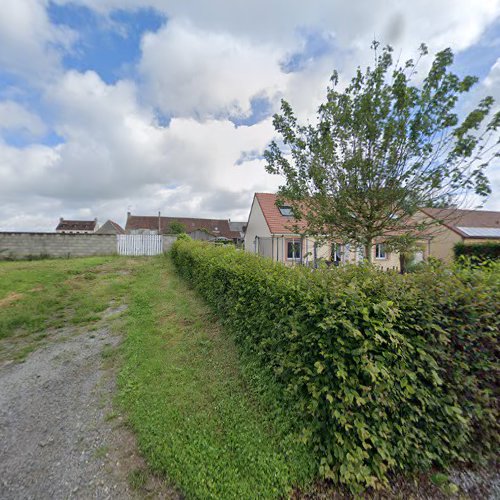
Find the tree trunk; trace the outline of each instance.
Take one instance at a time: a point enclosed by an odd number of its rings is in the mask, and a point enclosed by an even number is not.
[[[365,253],[365,258],[369,264],[370,263],[372,262],[372,248],[373,246],[372,241],[371,239],[366,242],[364,247]]]
[[[404,253],[402,251],[399,256],[400,264],[400,274],[405,274],[406,272],[406,257]]]

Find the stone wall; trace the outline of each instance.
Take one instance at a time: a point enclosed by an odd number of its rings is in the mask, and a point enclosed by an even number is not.
[[[75,234],[8,232],[0,232],[0,259],[19,259],[31,257],[81,257],[97,255],[107,255],[116,254],[117,250],[117,244],[116,235],[96,234]]]

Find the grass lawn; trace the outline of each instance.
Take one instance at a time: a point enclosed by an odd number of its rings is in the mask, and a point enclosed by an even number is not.
[[[51,330],[67,326],[87,325],[100,319],[100,314],[114,302],[120,304],[130,285],[130,277],[122,270],[136,264],[130,259],[115,257],[94,257],[89,258],[7,262],[0,262],[0,340],[4,339],[3,346],[9,345],[9,355],[18,360],[22,359],[44,341]]]
[[[20,262],[0,262],[0,361],[8,355],[21,362],[32,351],[52,340],[50,332],[68,326],[72,332],[93,330],[107,308],[125,302],[129,305],[120,322],[124,341],[114,362],[121,363],[119,381],[119,402],[138,438],[139,447],[153,470],[165,476],[189,498],[272,498],[285,496],[295,486],[305,485],[313,476],[308,451],[294,437],[292,416],[280,414],[272,404],[273,386],[261,378],[259,372],[242,362],[231,339],[224,332],[201,299],[178,278],[169,259],[162,256],[157,258],[108,257]],[[259,397],[254,390],[259,387],[266,389]],[[251,387],[246,384],[250,375],[253,379]]]
[[[140,270],[131,293],[127,336],[123,348],[125,359],[120,379],[121,400],[128,411],[131,423],[138,435],[140,447],[154,470],[166,474],[189,498],[272,498],[286,495],[292,486],[305,483],[312,476],[311,463],[307,450],[290,434],[291,422],[284,416],[276,417],[259,403],[245,383],[235,345],[222,330],[200,298],[177,277],[169,259],[159,258]]]

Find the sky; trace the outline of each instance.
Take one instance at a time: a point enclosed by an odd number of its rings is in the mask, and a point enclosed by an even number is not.
[[[341,83],[349,80],[358,65],[364,67],[373,60],[369,47],[374,37],[384,45],[391,44],[402,60],[416,56],[419,43],[426,42],[431,54],[450,46],[456,55],[453,70],[461,75],[474,74],[480,79],[468,99],[472,101],[491,94],[500,102],[500,0],[424,0],[417,2],[389,0],[272,0],[1,0],[0,31],[0,231],[53,231],[59,218],[112,220],[124,225],[127,211],[133,214],[221,218],[246,221],[254,192],[274,192],[281,179],[266,173],[263,152],[275,135],[271,120],[283,97],[289,101],[301,120],[313,120],[333,70],[339,70]],[[493,191],[483,208],[500,211],[500,161],[490,164],[488,172]]]

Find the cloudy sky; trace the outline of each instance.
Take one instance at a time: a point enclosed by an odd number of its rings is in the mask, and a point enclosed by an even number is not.
[[[403,57],[415,55],[419,42],[426,42],[432,52],[451,46],[456,54],[454,70],[459,74],[472,73],[480,78],[473,97],[491,94],[500,101],[500,0],[423,0],[416,2],[389,0],[266,0],[1,0],[0,27],[0,230],[53,230],[59,217],[113,219],[123,225],[127,210],[137,213],[226,218],[246,220],[254,191],[274,191],[280,180],[265,173],[262,153],[273,136],[272,116],[284,96],[302,118],[313,117],[333,69],[338,69],[345,82],[356,67],[371,62],[370,43],[374,36],[384,44],[390,42]],[[500,210],[500,163],[488,168],[494,192],[484,207]]]

